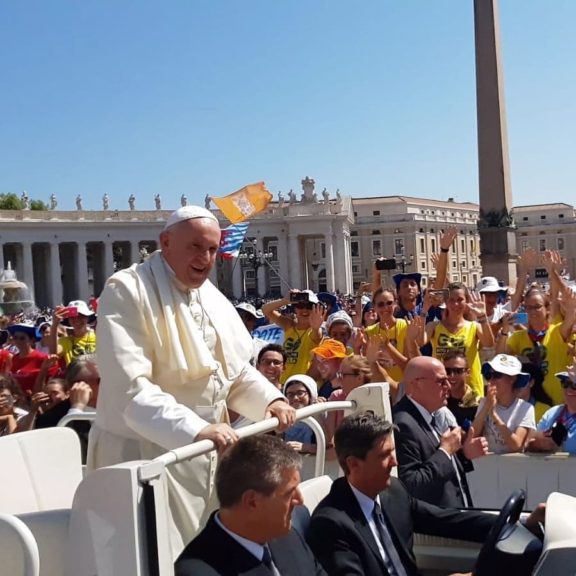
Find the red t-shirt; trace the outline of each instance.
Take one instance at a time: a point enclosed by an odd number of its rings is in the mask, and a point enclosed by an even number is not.
[[[10,352],[6,349],[0,349],[0,374],[6,372],[8,362],[11,356]]]
[[[27,356],[23,358],[18,354],[14,355],[12,361],[12,367],[11,374],[17,381],[23,391],[26,392],[32,389],[34,385],[42,364],[48,355],[33,349]],[[58,371],[58,366],[51,368],[48,373],[50,377]]]

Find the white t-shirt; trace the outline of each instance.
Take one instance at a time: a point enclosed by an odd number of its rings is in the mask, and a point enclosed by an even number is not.
[[[517,398],[508,408],[497,404],[494,410],[506,425],[508,429],[514,432],[519,427],[531,429],[536,429],[534,407],[529,403],[521,399]],[[488,448],[490,452],[499,453],[505,453],[510,451],[491,417],[487,417],[483,433],[488,443]],[[477,409],[477,413],[481,410],[486,398],[482,398]]]

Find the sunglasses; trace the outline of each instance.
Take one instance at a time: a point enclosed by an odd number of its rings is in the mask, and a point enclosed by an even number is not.
[[[462,375],[466,373],[467,369],[468,368],[460,367],[447,367],[445,369],[448,376],[458,375]]]
[[[484,376],[488,381],[501,379],[502,378],[507,375],[500,372],[494,371],[488,373]]]
[[[561,379],[561,386],[563,389],[567,389],[576,390],[576,382],[572,382],[571,380],[564,378],[565,379]]]
[[[313,308],[313,304],[311,303],[298,303],[300,304],[295,304],[292,306],[296,309],[307,309],[311,310]]]

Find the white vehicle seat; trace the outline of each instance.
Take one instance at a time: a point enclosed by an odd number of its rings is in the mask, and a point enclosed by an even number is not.
[[[546,522],[543,553],[533,573],[536,576],[540,576],[552,574],[558,576],[573,575],[576,561],[576,530],[574,520],[576,516],[576,498],[560,493],[552,493],[548,498],[546,506]]]
[[[40,576],[62,576],[64,569],[65,548],[67,543],[70,512],[75,492],[82,479],[80,443],[75,431],[67,428],[50,428],[15,434],[0,439],[0,457],[5,473],[3,477],[3,489],[0,493],[0,512],[14,514],[28,526],[37,542],[40,556]],[[14,533],[7,525],[0,523],[0,573],[17,576],[24,573],[24,559],[20,543]]]
[[[71,507],[75,491],[82,479],[80,444],[78,437],[71,428],[51,428],[20,433],[0,438],[0,459],[4,471],[2,481],[3,489],[0,493],[0,512],[18,514]]]
[[[329,494],[332,483],[332,477],[326,475],[304,481],[300,485],[300,489],[303,495],[304,503],[310,514],[312,514],[315,508],[322,499]]]

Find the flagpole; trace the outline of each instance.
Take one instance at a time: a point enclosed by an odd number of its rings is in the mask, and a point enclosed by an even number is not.
[[[267,258],[263,256],[263,260],[268,266],[278,277],[282,283],[284,283],[288,290],[291,290],[292,288],[289,282],[276,270],[268,260]]]

